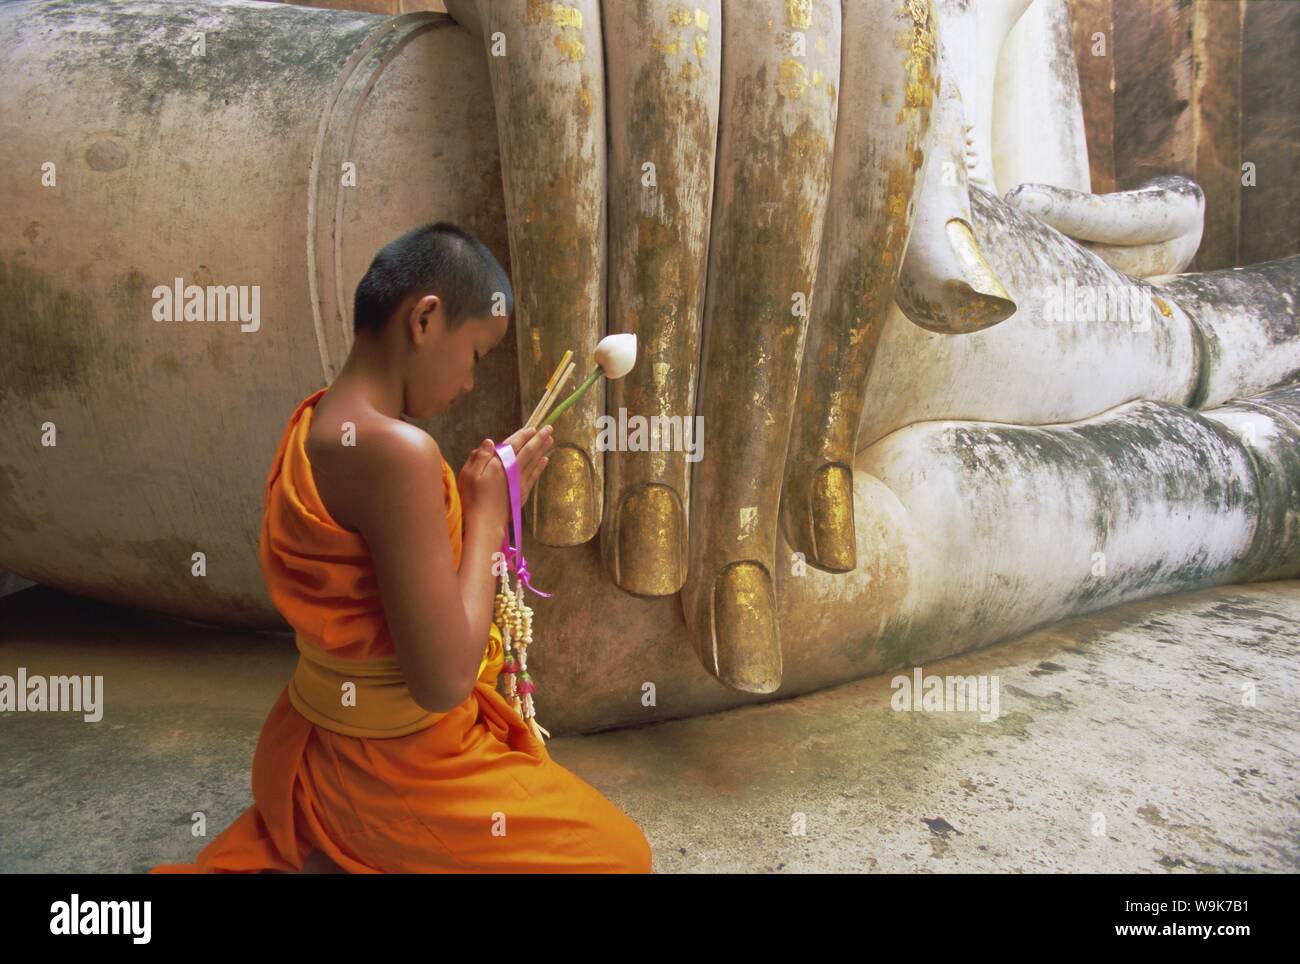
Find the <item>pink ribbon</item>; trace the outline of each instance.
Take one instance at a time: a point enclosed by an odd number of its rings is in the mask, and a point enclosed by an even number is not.
[[[503,539],[502,552],[511,571],[515,573],[521,584],[537,595],[548,598],[554,595],[535,588],[531,585],[528,567],[522,551],[523,538],[519,467],[512,446],[507,442],[496,446],[495,450],[506,471],[512,514],[513,528],[517,546],[511,544],[509,530]]]

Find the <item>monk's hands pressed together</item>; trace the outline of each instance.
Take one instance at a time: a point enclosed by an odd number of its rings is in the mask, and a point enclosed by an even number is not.
[[[510,511],[509,494],[505,468],[495,453],[495,443],[490,439],[485,439],[470,455],[457,477],[465,520],[474,519],[481,524],[504,529],[508,523]],[[526,427],[518,430],[506,440],[512,446],[519,468],[521,506],[527,502],[529,494],[548,462],[548,454],[553,444],[553,426],[547,426],[541,430]]]

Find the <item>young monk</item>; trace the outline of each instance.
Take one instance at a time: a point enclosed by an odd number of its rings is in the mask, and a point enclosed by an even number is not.
[[[651,850],[639,827],[597,790],[557,763],[495,686],[503,661],[501,635],[490,622],[496,585],[491,556],[501,548],[509,511],[505,471],[488,438],[455,474],[431,436],[400,417],[432,417],[473,387],[475,363],[503,340],[509,318],[492,312],[494,295],[513,311],[513,294],[505,272],[483,243],[455,226],[439,222],[406,233],[380,250],[355,292],[355,345],[334,383],[301,401],[290,419],[268,475],[259,555],[271,598],[295,631],[300,663],[263,726],[252,766],[253,805],[197,855],[195,865],[159,865],[152,872],[344,871],[349,872],[650,872]],[[520,429],[508,440],[518,459],[524,499],[545,467],[552,432]]]

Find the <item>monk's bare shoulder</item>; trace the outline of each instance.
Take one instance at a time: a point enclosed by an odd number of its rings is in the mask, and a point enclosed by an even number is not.
[[[324,410],[315,415],[305,443],[319,495],[334,521],[356,533],[396,515],[394,511],[410,507],[409,500],[423,498],[428,492],[430,479],[441,480],[442,454],[434,438],[416,426],[372,412],[341,413]]]

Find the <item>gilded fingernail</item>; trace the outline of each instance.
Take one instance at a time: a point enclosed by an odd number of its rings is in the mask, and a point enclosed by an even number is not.
[[[556,468],[541,475],[537,483],[533,519],[533,535],[544,544],[552,546],[570,546],[586,542],[594,535],[599,523],[596,510],[593,467],[582,449],[568,444],[559,444],[553,450]]]
[[[779,688],[782,674],[782,661],[776,622],[775,598],[770,577],[765,567],[753,560],[729,564],[715,579],[712,597],[712,628],[714,640],[714,657],[719,679],[727,685],[746,692],[769,693]]]
[[[642,486],[627,495],[620,506],[616,523],[614,571],[617,584],[626,591],[647,596],[671,595],[679,591],[685,579],[687,529],[684,510],[677,492],[669,486],[655,483]]]
[[[811,495],[811,509],[815,559],[818,565],[830,570],[846,572],[856,569],[856,541],[855,537],[852,471],[845,464],[824,464],[815,475]]]

